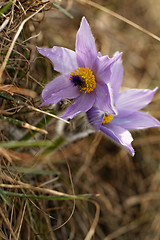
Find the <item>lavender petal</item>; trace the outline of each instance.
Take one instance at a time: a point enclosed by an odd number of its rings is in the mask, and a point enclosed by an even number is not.
[[[97,52],[94,38],[91,31],[90,27],[85,17],[83,17],[81,22],[80,27],[77,33],[76,42],[76,52],[78,65],[81,67],[87,67],[91,69],[92,70],[93,65],[97,58]]]
[[[107,135],[112,139],[123,147],[130,152],[131,155],[134,156],[134,150],[131,145],[132,140],[133,142],[132,134],[131,136],[130,132],[119,126],[113,125],[115,124],[108,123],[106,125],[105,123],[103,127],[102,125],[100,129]]]
[[[115,61],[111,68],[111,72],[110,85],[112,89],[114,98],[115,100],[118,93],[122,83],[123,77],[123,70],[122,61],[120,57],[116,62]],[[115,55],[116,56],[118,55],[119,57],[119,53],[117,51]]]
[[[71,99],[79,97],[81,94],[78,88],[73,86],[72,84],[71,86],[70,86],[59,91],[51,94],[47,99],[46,95],[44,99],[43,98],[44,102],[42,105],[46,105],[56,103],[66,98]]]
[[[137,111],[130,115],[126,117],[127,116],[121,117],[115,117],[112,121],[112,123],[116,124],[126,129],[134,130],[135,129],[142,129],[154,127],[160,127],[160,122],[156,119],[148,114],[145,113],[140,111]]]
[[[62,74],[67,74],[73,71],[78,67],[76,58],[76,54],[75,52],[71,50],[66,48],[60,47],[54,46],[56,47],[50,48],[38,48],[37,46],[37,51],[38,49],[39,53],[46,57],[50,59],[54,65],[54,69]]]
[[[154,95],[158,88],[157,87],[153,90],[145,89],[131,89],[121,92],[118,97],[116,101],[116,106],[118,109],[120,111],[124,109],[130,111],[132,110],[133,111],[139,110],[143,108],[149,104],[151,102]]]
[[[66,112],[60,117],[64,119],[69,118],[71,119],[78,114],[82,112],[87,112],[94,104],[95,100],[95,96],[94,92],[93,92],[89,94],[85,93],[87,94],[82,94],[82,95],[75,99],[74,103],[70,105],[66,111]]]
[[[64,89],[64,90],[69,87],[73,87],[73,85],[69,79],[69,75],[63,75],[59,76],[50,82],[46,85],[42,92],[42,97],[44,101],[49,98],[50,98],[52,94],[56,93]]]
[[[100,130],[100,128],[102,124],[104,116],[105,115],[104,112],[100,111],[98,108],[94,107],[92,107],[92,108],[88,110],[86,114],[87,114],[87,117],[89,122],[96,130]]]
[[[98,57],[97,60],[97,70],[96,74],[97,78],[97,81],[101,83],[106,83],[110,82],[111,72],[111,68],[116,61],[121,57],[122,53],[117,53],[116,55],[111,58],[110,58],[107,56]]]
[[[102,111],[106,112],[106,113],[115,115],[117,113],[116,109],[114,105],[113,94],[112,95],[112,90],[109,85],[105,84],[101,84],[97,83],[96,85],[95,94],[96,92],[96,97],[95,106],[101,110]]]

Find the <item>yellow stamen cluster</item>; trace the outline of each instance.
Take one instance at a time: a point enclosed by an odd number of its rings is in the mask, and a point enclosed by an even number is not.
[[[86,67],[84,68],[80,67],[82,68],[77,68],[73,73],[72,71],[70,77],[75,76],[77,75],[81,77],[82,81],[82,86],[80,86],[80,91],[83,91],[83,93],[89,93],[93,91],[95,89],[96,85],[95,77],[90,69]]]
[[[102,124],[109,123],[112,119],[113,121],[113,115],[107,115],[109,116],[104,116]]]

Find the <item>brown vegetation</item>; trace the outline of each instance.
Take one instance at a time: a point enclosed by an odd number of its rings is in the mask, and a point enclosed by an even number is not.
[[[143,0],[136,1],[130,0],[117,1],[113,0],[100,0],[94,1],[99,5],[91,6],[90,1],[70,0],[44,1],[40,0],[28,1],[13,0],[9,1],[2,0],[0,4],[0,112],[0,151],[1,167],[0,194],[1,198],[0,215],[0,239],[24,239],[64,240],[68,239],[125,240],[137,239],[142,240],[160,240],[160,234],[160,139],[159,129],[150,129],[133,133],[135,139],[133,145],[136,151],[136,155],[133,159],[125,150],[118,147],[103,135],[99,133],[91,133],[87,132],[89,128],[85,116],[79,116],[72,120],[70,125],[46,114],[56,115],[61,112],[68,103],[64,101],[56,106],[39,108],[41,101],[41,92],[44,85],[55,77],[57,73],[53,70],[53,66],[49,61],[38,54],[36,47],[51,47],[57,44],[74,50],[75,35],[83,15],[88,19],[96,39],[97,49],[110,56],[116,51],[123,51],[124,79],[123,88],[153,88],[160,85],[160,66],[159,23],[159,1]],[[160,100],[158,91],[153,101],[145,110],[160,120],[160,112],[159,108]],[[119,15],[124,17],[143,28],[139,30],[127,23]],[[11,143],[13,147],[7,147],[1,143]],[[114,11],[108,13],[103,8]],[[74,18],[70,18],[70,13]]]

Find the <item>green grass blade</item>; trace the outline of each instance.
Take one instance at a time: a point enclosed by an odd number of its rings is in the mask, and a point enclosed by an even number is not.
[[[78,195],[72,196],[60,196],[60,197],[41,195],[32,195],[20,193],[16,193],[5,191],[3,191],[3,194],[8,196],[11,197],[18,197],[22,198],[35,199],[35,200],[39,199],[50,200],[54,201],[61,200],[73,200],[75,199],[79,200],[86,199],[93,197],[93,195],[89,194]]]
[[[1,93],[0,92],[0,97],[4,98],[5,99],[10,100],[22,105],[29,106],[27,104],[20,100],[18,100],[8,95]]]
[[[48,154],[51,152],[52,152],[57,148],[62,145],[65,141],[65,139],[61,137],[58,137],[56,140],[56,148],[55,145],[45,146],[45,148],[40,151],[39,154],[39,155],[43,155]]]
[[[58,137],[57,139],[53,141],[47,140],[43,141],[45,140],[29,141],[17,141],[1,142],[0,144],[0,148],[12,148],[29,147],[52,147],[52,149],[55,149],[64,142],[64,139],[62,137]]]
[[[6,204],[10,207],[12,206],[5,193],[1,188],[0,190],[0,197],[4,200]]]
[[[10,1],[1,9],[0,10],[0,18],[2,14],[5,14],[12,4],[12,2]]]
[[[60,6],[54,3],[51,3],[62,12],[67,16],[72,19],[73,19],[73,17],[70,13]]]
[[[30,132],[32,129],[32,131],[44,133],[44,134],[48,134],[48,133],[47,131],[40,128],[38,128],[34,126],[20,120],[6,116],[1,115],[0,118],[2,118],[4,120],[11,122],[11,123],[20,127],[27,128],[25,129],[30,129]]]
[[[9,166],[6,168],[5,166],[1,166],[3,170],[4,168],[4,170],[9,169],[11,171],[17,171],[21,173],[27,174],[42,175],[56,175],[56,176],[60,175],[60,172],[57,172],[46,170],[35,169],[29,168],[15,167]]]

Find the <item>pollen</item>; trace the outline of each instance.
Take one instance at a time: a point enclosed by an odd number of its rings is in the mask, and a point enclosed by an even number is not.
[[[113,121],[113,115],[107,115],[109,116],[104,116],[102,124],[109,123],[112,119]]]
[[[89,93],[93,91],[95,89],[96,85],[95,77],[92,72],[89,68],[85,67],[86,68],[78,68],[72,72],[71,72],[70,76],[70,80],[72,81],[75,86],[79,85],[80,91],[82,91],[84,93]]]

